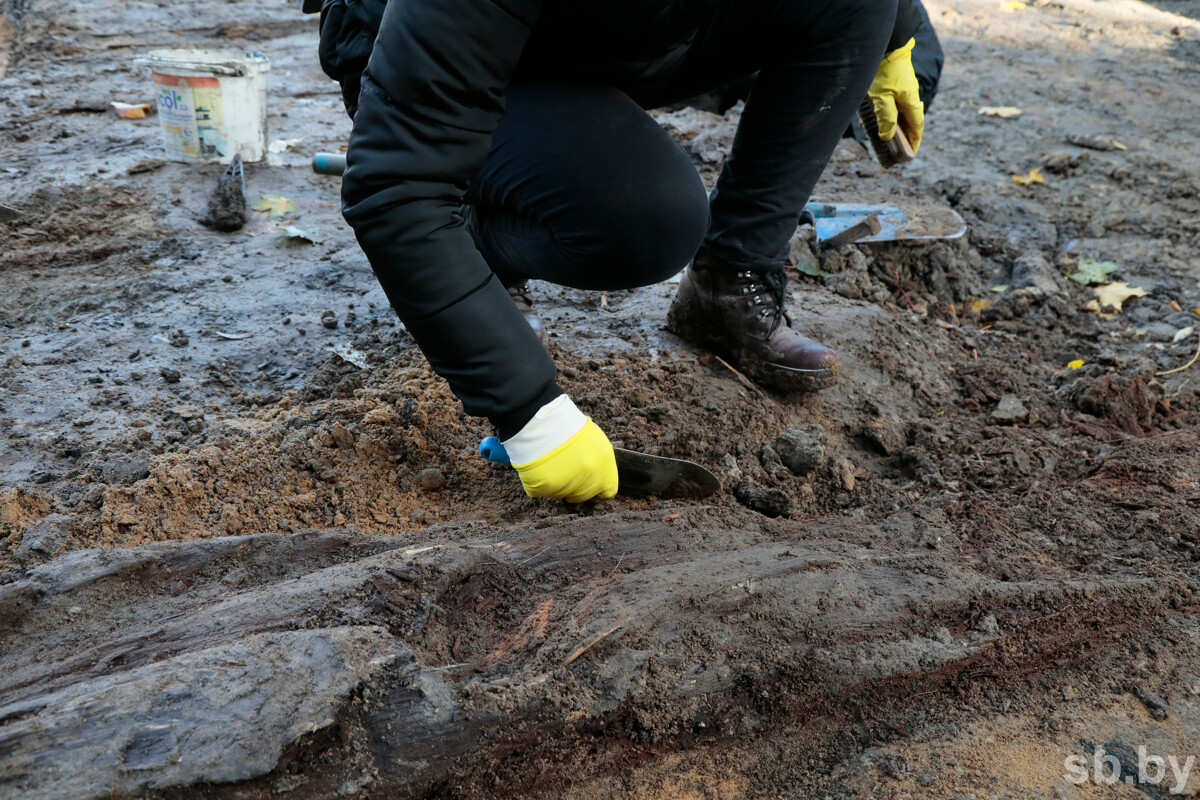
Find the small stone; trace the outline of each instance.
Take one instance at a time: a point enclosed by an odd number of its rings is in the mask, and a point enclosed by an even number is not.
[[[861,434],[872,448],[884,455],[891,456],[902,452],[907,444],[907,436],[903,427],[897,419],[889,415],[885,415],[868,421],[861,430]]]
[[[981,618],[974,624],[972,629],[987,636],[998,636],[1001,632],[998,622],[994,615],[989,614]]]
[[[117,455],[97,462],[92,469],[93,476],[100,482],[109,485],[129,485],[149,477],[150,471],[150,455],[144,452],[140,451],[134,453]]]
[[[782,462],[776,450],[769,445],[764,445],[761,451],[760,460],[764,469],[768,474],[773,476],[781,472],[785,473],[789,471]]]
[[[416,478],[416,485],[421,489],[425,491],[439,491],[445,488],[447,484],[447,480],[441,471],[435,468],[428,468],[420,471]]]
[[[718,474],[724,488],[729,489],[738,485],[741,481],[743,477],[743,472],[739,466],[735,457],[730,453],[726,453],[722,458],[718,465]]]
[[[790,499],[785,493],[778,489],[763,486],[747,479],[739,483],[734,492],[736,498],[744,505],[769,517],[789,516],[791,512],[791,504]]]
[[[1003,395],[991,415],[993,420],[1000,423],[1011,424],[1025,420],[1029,415],[1029,410],[1019,398],[1014,395]]]
[[[1151,323],[1146,326],[1145,333],[1146,338],[1150,341],[1161,342],[1173,342],[1175,336],[1178,329],[1174,326],[1164,321],[1157,321]]]
[[[62,514],[53,514],[28,524],[22,533],[20,542],[17,546],[14,555],[19,562],[25,562],[49,559],[65,544],[69,536],[68,526],[71,518]]]
[[[1036,255],[1028,255],[1017,258],[1013,265],[1011,286],[1015,289],[1033,289],[1047,295],[1057,294],[1062,288],[1062,279],[1052,265],[1043,257]]]
[[[429,514],[424,509],[418,508],[413,511],[409,516],[409,521],[416,524],[424,524],[429,518]]]
[[[160,374],[166,383],[172,384],[179,383],[182,377],[179,371],[166,367],[162,367],[160,370]]]
[[[327,310],[321,314],[321,322],[322,326],[328,329],[336,329],[338,326],[337,314],[331,310]]]
[[[1160,695],[1142,686],[1136,686],[1133,691],[1134,695],[1145,705],[1154,719],[1163,720],[1168,719],[1168,704]]]
[[[171,346],[180,348],[188,346],[189,342],[188,336],[181,330],[178,330],[168,335],[167,340]]]
[[[834,466],[834,472],[841,484],[843,489],[847,492],[853,492],[856,485],[855,468],[852,462],[845,458],[839,458]]]
[[[774,450],[781,462],[795,475],[804,476],[821,464],[825,457],[824,432],[821,427],[814,425],[802,425],[788,428],[779,435],[775,441]]]

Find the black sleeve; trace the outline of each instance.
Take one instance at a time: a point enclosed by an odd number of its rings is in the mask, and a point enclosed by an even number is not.
[[[321,13],[318,51],[321,65],[326,74],[338,82],[342,89],[344,104],[352,119],[356,111],[362,75],[366,67],[387,4],[386,0],[305,0],[304,11],[308,11],[315,5]]]
[[[518,431],[545,402],[559,394],[554,364],[504,289],[475,248],[460,213],[465,189],[486,158],[493,133],[504,111],[503,96],[540,9],[541,0],[405,0],[388,4],[363,80],[347,155],[348,167],[343,180],[343,210],[391,303],[437,373],[445,378],[470,415],[489,417],[506,437]]]
[[[921,26],[922,20],[920,11],[913,0],[899,0],[896,19],[887,49],[889,53],[905,44],[909,39],[914,37],[915,33]]]

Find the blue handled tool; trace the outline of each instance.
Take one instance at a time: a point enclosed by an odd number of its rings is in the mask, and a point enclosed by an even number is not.
[[[496,463],[506,465],[511,465],[511,461],[503,444],[499,438],[494,436],[490,436],[485,438],[480,442],[479,449],[481,455],[487,460]]]
[[[689,461],[640,453],[620,448],[614,448],[619,478],[619,494],[638,497],[651,495],[666,498],[704,498],[720,490],[720,480],[701,465]],[[480,441],[479,451],[482,457],[494,463],[510,465],[511,461],[503,444],[497,437],[491,436]]]
[[[338,176],[343,175],[347,167],[347,160],[346,155],[338,153],[319,152],[313,155],[312,164],[312,168],[315,173],[328,175],[334,175]]]

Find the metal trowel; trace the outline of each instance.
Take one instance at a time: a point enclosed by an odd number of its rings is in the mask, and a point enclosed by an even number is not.
[[[811,202],[805,206],[800,220],[802,224],[806,222],[814,225],[819,248],[826,249],[856,242],[863,243],[901,241],[923,241],[960,238],[966,231],[965,221],[957,212],[945,205],[909,202],[897,205],[884,204],[819,203]]]
[[[693,499],[706,497],[720,490],[720,481],[716,476],[700,465],[689,461],[641,453],[614,447],[619,477],[619,494],[634,497],[655,496],[667,499]],[[511,463],[503,444],[497,437],[487,437],[480,442],[480,454],[489,461],[507,465]]]

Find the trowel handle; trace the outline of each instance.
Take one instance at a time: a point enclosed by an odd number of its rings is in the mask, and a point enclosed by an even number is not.
[[[347,160],[345,154],[333,153],[319,152],[313,155],[312,164],[313,171],[318,174],[342,176],[347,169]]]
[[[490,436],[485,438],[480,442],[479,449],[481,456],[490,462],[506,465],[511,465],[511,461],[503,444],[499,438],[494,436]]]

